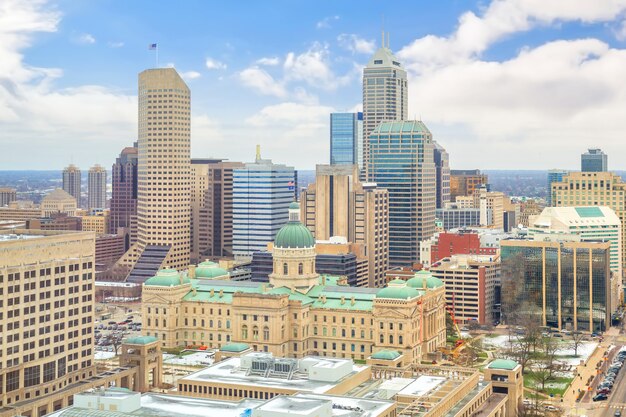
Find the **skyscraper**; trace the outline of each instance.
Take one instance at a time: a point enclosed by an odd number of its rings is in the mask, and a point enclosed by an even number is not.
[[[0,207],[8,206],[11,202],[16,200],[16,190],[12,188],[8,188],[4,187],[0,189]]]
[[[552,193],[552,183],[558,182],[562,181],[564,176],[568,174],[568,171],[564,170],[557,169],[553,169],[548,171],[547,183],[548,187],[546,201],[548,207],[552,205],[551,199]]]
[[[363,166],[363,113],[359,112],[355,113],[330,113],[330,164],[335,165],[340,164],[357,165],[361,170]]]
[[[480,170],[450,170],[450,198],[452,202],[455,202],[457,196],[473,196],[475,190],[482,185],[488,186],[488,178],[486,174],[481,174]]]
[[[608,156],[601,149],[595,148],[591,148],[586,152],[581,155],[581,172],[606,172],[608,169],[607,162]]]
[[[388,46],[384,47],[384,43],[375,53],[363,71],[363,129],[364,151],[363,162],[367,173],[369,161],[369,135],[382,121],[397,121],[407,119],[408,109],[408,93],[407,74]]]
[[[133,146],[124,148],[115,162],[112,167],[112,195],[110,207],[110,224],[109,233],[117,233],[119,228],[125,228],[128,232],[130,245],[136,241],[137,216],[137,188],[138,150],[136,141]]]
[[[233,170],[239,168],[244,168],[244,163],[226,161],[219,159],[191,159],[191,166],[192,175],[191,180],[192,187],[191,200],[191,260],[195,263],[201,261],[205,257],[217,257],[232,256],[233,247]]]
[[[389,191],[389,261],[391,266],[403,266],[410,265],[419,259],[419,242],[431,237],[435,230],[436,190],[436,176],[434,160],[434,147],[431,133],[421,121],[403,121],[399,122],[384,122],[377,126],[370,136],[370,168],[368,172],[368,180]]]
[[[301,194],[301,202],[303,222],[318,240],[327,240],[335,236],[342,236],[352,243],[365,245],[368,260],[369,280],[366,284],[371,287],[379,287],[385,285],[385,272],[388,268],[389,238],[388,234],[389,192],[375,184],[361,183],[358,178],[360,173],[355,165],[317,165],[315,183],[310,185]]]
[[[161,265],[181,269],[188,268],[190,256],[190,90],[174,68],[157,68],[143,71],[139,75],[138,108],[139,106],[138,139],[137,241],[120,262],[133,269],[126,280],[132,282],[142,282],[147,278],[154,275]]]
[[[76,199],[77,207],[81,207],[81,172],[79,168],[72,164],[71,164],[63,170],[63,190],[72,195]]]
[[[283,165],[275,164],[270,160],[261,158],[259,146],[257,152],[255,162],[246,164],[243,168],[235,169],[233,173],[233,251],[236,256],[251,256],[253,252],[267,249],[267,243],[272,242],[280,229],[289,219],[288,207],[294,199],[295,179],[294,168]]]
[[[106,208],[106,186],[107,174],[105,168],[97,164],[88,170],[88,206],[89,210]]]
[[[449,156],[446,150],[439,144],[435,141],[433,141],[434,149],[434,160],[436,171],[436,208],[440,209],[444,207],[446,203],[450,201],[450,179]]]

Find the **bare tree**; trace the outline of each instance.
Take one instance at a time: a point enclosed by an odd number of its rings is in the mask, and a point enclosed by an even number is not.
[[[573,331],[571,334],[571,346],[573,347],[574,351],[574,356],[578,356],[578,350],[581,344],[584,342],[585,336],[582,332],[578,331]]]

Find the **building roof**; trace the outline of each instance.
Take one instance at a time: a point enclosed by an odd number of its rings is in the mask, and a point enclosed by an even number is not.
[[[492,369],[511,370],[515,369],[519,364],[516,361],[507,359],[494,359],[487,367],[488,369]]]
[[[45,196],[44,198],[43,196],[43,201],[59,201],[70,200],[75,201],[75,198],[70,194],[60,188],[56,188]]]
[[[153,286],[164,286],[168,287],[181,285],[190,283],[190,280],[186,274],[180,273],[174,269],[163,269],[158,271],[156,275],[148,279],[144,283],[144,285]]]
[[[384,349],[377,352],[372,355],[372,359],[385,360],[394,360],[401,356],[401,353],[397,351],[393,350],[390,350]]]
[[[424,123],[421,121],[394,121],[392,122],[381,122],[372,132],[372,134],[398,133],[407,134],[429,134],[431,133]]]
[[[408,287],[419,289],[425,287],[430,289],[442,287],[444,285],[441,280],[433,276],[431,272],[426,270],[422,270],[415,273],[414,277],[406,281]]]
[[[296,221],[292,220],[280,229],[276,236],[274,243],[274,247],[281,248],[311,248],[315,246],[315,241],[311,232],[298,220]]]
[[[230,343],[223,345],[220,349],[221,351],[230,352],[242,352],[248,349],[249,349],[249,345],[245,343]]]
[[[158,340],[156,337],[152,336],[137,336],[139,337],[134,337],[126,339],[124,342],[128,344],[145,345],[154,342]]]
[[[537,229],[566,230],[579,228],[583,228],[607,226],[620,226],[620,222],[619,218],[611,208],[603,206],[590,206],[588,207],[546,207],[537,218],[536,217],[531,228]]]
[[[380,47],[374,54],[370,60],[367,65],[368,68],[387,67],[391,67],[402,68],[401,64],[390,49],[386,47]]]
[[[196,278],[209,278],[211,279],[220,277],[229,276],[229,272],[224,269],[219,267],[219,265],[214,262],[206,261],[201,263],[196,267],[195,274]]]
[[[423,293],[414,288],[404,287],[387,287],[379,290],[376,294],[376,298],[401,299],[405,300],[415,298],[421,296]]]

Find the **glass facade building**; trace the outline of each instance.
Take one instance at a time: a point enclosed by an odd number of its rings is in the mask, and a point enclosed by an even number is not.
[[[503,311],[523,311],[535,315],[542,325],[562,329],[586,331],[604,331],[610,324],[610,318],[613,307],[611,302],[609,260],[609,244],[597,242],[534,241],[516,240],[506,240],[501,242]]]
[[[552,206],[552,201],[551,197],[552,195],[552,183],[561,182],[568,173],[568,171],[555,169],[548,171],[547,188],[547,195],[546,200],[547,206]]]
[[[581,155],[581,172],[606,172],[608,169],[608,156],[600,149],[587,149],[589,150]]]
[[[389,266],[403,266],[410,265],[419,259],[419,243],[432,236],[435,230],[436,190],[436,173],[434,161],[434,147],[431,133],[421,121],[402,121],[400,122],[383,122],[374,129],[370,136],[370,167],[368,171],[368,181],[377,183],[378,187],[387,188],[389,195]]]
[[[357,165],[361,170],[363,166],[363,113],[358,112],[356,113],[331,113],[330,118],[330,163],[333,165],[343,164],[352,165]]]

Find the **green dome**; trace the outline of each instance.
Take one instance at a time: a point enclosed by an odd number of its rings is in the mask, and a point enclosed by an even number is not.
[[[216,263],[208,261],[200,263],[196,268],[195,273],[196,278],[208,278],[212,279],[215,278],[229,275],[228,271],[224,269],[219,267]]]
[[[388,285],[395,286],[404,286],[406,285],[406,281],[402,279],[398,278],[396,278],[388,283]]]
[[[398,357],[402,355],[397,351],[393,350],[388,350],[384,349],[377,352],[372,355],[372,359],[387,360],[394,360],[398,358]]]
[[[507,359],[494,359],[487,367],[488,369],[492,369],[511,370],[515,369],[519,364],[516,361]]]
[[[299,221],[289,221],[286,225],[281,228],[277,234],[273,245],[278,248],[310,248],[314,247],[315,241],[311,232]]]
[[[144,285],[155,286],[164,286],[168,287],[181,285],[190,283],[190,279],[186,275],[182,275],[182,284],[181,283],[181,274],[177,271],[173,269],[163,269],[159,270],[155,276],[148,279],[144,282]]]
[[[134,337],[126,339],[124,343],[130,344],[143,345],[148,344],[154,342],[158,340],[156,337],[152,336],[137,336],[139,337]]]
[[[386,287],[379,290],[376,294],[376,298],[402,299],[411,299],[420,296],[421,292],[416,289],[407,287]]]
[[[427,288],[438,288],[444,285],[440,279],[433,277],[432,273],[428,271],[422,270],[416,273],[413,278],[409,279],[407,282],[407,286],[417,289],[424,288],[424,280]]]
[[[289,209],[292,210],[299,210],[300,208],[299,204],[296,202],[292,202],[291,204],[290,202]]]
[[[230,343],[223,345],[220,349],[221,351],[230,352],[242,352],[248,349],[249,349],[249,345],[245,343]]]

